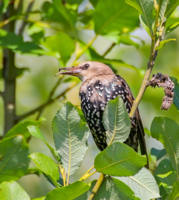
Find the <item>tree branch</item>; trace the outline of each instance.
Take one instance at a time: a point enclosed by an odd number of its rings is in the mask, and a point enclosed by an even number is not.
[[[160,24],[159,33],[159,35],[157,41],[156,40],[156,36],[158,25],[159,12],[160,10],[161,4],[161,0],[160,0],[158,5],[157,6],[155,5],[157,12],[155,20],[154,31],[153,35],[151,37],[151,48],[149,60],[147,64],[147,68],[142,84],[138,94],[137,97],[133,103],[131,111],[129,115],[130,118],[133,118],[135,114],[137,108],[140,102],[147,87],[151,73],[153,68],[158,51],[157,52],[156,48],[160,43],[160,42],[162,39],[162,35],[164,28],[162,21]]]
[[[101,174],[94,187],[90,196],[88,200],[92,200],[95,195],[100,187],[105,177],[105,175],[103,174]]]
[[[79,83],[75,83],[75,84],[64,91],[60,94],[58,95],[54,98],[49,98],[46,103],[45,103],[30,111],[22,115],[16,117],[16,123],[25,118],[31,115],[32,115],[37,112],[41,112],[45,107],[52,103],[57,99],[64,96],[66,92],[67,93],[69,91]]]

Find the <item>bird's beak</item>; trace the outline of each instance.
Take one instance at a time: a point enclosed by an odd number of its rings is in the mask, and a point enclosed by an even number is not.
[[[54,76],[56,76],[60,74],[67,75],[71,75],[75,76],[79,75],[79,73],[83,70],[79,67],[73,67],[75,66],[71,67],[67,67],[59,68],[59,72]],[[65,72],[63,71],[61,70],[65,70]]]

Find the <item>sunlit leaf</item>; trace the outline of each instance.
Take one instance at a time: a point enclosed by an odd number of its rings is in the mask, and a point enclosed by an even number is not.
[[[0,188],[2,191],[4,195],[5,199],[1,199],[4,200],[30,200],[30,197],[28,195],[23,189],[17,182],[3,182],[0,186]]]
[[[95,9],[94,16],[95,30],[96,34],[104,34],[108,33],[112,31],[124,32],[128,32],[138,27],[139,23],[138,14],[133,8],[125,3],[124,0],[113,0],[113,2],[111,5],[111,1],[107,0],[100,0],[97,5]]]
[[[52,36],[48,37],[46,37],[43,43],[42,43],[44,47],[48,49],[49,53],[54,53],[54,56],[58,58],[61,58],[64,63],[66,63],[75,49],[75,44],[73,40],[66,34],[61,32],[58,33]]]
[[[173,167],[176,172],[177,181],[179,178],[179,147],[178,143],[179,139],[179,133],[178,135],[179,129],[179,127],[177,123],[171,119],[164,117],[155,117],[151,125],[151,131],[152,137],[160,141],[164,146],[169,157]]]
[[[167,34],[171,32],[176,29],[179,25],[179,22],[177,22],[173,24],[168,27],[167,26],[166,33]]]
[[[56,0],[51,1],[53,2],[53,4],[57,10],[60,14],[61,15],[65,18],[71,27],[72,30],[75,31],[76,15],[73,14],[67,10],[67,9],[62,3],[62,1]]]
[[[153,0],[125,0],[126,3],[132,6],[136,9],[138,10],[141,15],[140,19],[143,26],[149,34],[150,35],[152,35],[153,31],[152,28],[154,21],[155,23],[155,18],[153,16],[154,3]]]
[[[174,171],[171,163],[169,159],[165,159],[161,161],[157,167],[154,174],[159,181],[159,186],[162,185],[168,194],[169,194],[172,187],[174,183],[177,179],[175,171]]]
[[[176,41],[176,39],[166,39],[168,40],[164,40],[160,42],[159,46],[156,47],[156,50],[158,50],[164,47],[164,45],[170,41]]]
[[[52,123],[53,132],[55,145],[64,166],[65,171],[70,175],[74,173],[79,167],[86,153],[87,147],[87,140],[89,136],[89,130],[85,122],[82,121],[77,111],[73,105],[69,102],[68,102],[60,109],[62,110],[58,111]]]
[[[166,8],[165,17],[167,17],[168,18],[176,8],[179,4],[179,0],[170,0],[169,2],[168,0],[167,10]]]
[[[11,138],[7,139],[3,139],[0,143],[0,183],[4,181],[17,180],[25,174],[27,170],[29,163],[29,158],[27,157],[29,153],[29,149],[28,146],[24,140],[22,136],[18,136]]]
[[[90,187],[88,184],[83,182],[78,181],[73,183],[68,186],[52,190],[52,191],[48,193],[45,199],[46,200],[74,200],[74,199],[82,194],[87,191]]]
[[[103,122],[105,129],[107,132],[107,139],[108,143],[120,142],[124,142],[128,138],[130,131],[131,127],[131,123],[123,101],[121,97],[117,97],[116,99],[112,100],[109,101],[105,108],[103,115]]]
[[[37,121],[27,121],[21,122],[14,126],[12,129],[8,131],[4,138],[6,139],[9,138],[19,135],[24,135],[22,136],[26,139],[30,136],[29,132],[27,128],[27,126],[31,125],[38,126],[40,125],[43,120],[44,122],[44,119],[42,118]]]
[[[169,200],[178,200],[179,194],[179,181],[178,181],[174,183],[173,188],[169,196]]]
[[[52,159],[45,155],[41,153],[33,153],[28,157],[30,157],[38,168],[44,173],[51,178],[51,180],[55,182],[56,183],[59,178],[58,166],[57,165]]]
[[[142,168],[138,173],[133,176],[127,177],[120,177],[118,178],[122,181],[132,189],[135,194],[135,196],[139,197],[142,200],[149,200],[151,199],[160,197],[159,192],[159,188],[153,176],[150,171],[145,168]]]
[[[130,176],[136,174],[146,163],[146,158],[138,154],[131,148],[125,144],[117,142],[109,146],[103,151],[96,156],[94,165],[97,171],[108,175],[121,176]]]

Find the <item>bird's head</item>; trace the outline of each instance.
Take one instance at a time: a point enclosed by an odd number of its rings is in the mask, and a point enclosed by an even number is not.
[[[89,62],[84,62],[76,66],[70,67],[59,68],[59,72],[55,75],[62,74],[76,76],[84,82],[85,81],[88,79],[92,79],[95,76],[113,75],[114,75],[113,71],[106,65],[102,63],[93,61],[87,61]],[[63,71],[64,70],[66,71]]]

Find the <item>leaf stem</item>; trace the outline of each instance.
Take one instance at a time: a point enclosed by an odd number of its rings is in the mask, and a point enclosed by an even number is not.
[[[156,6],[155,4],[155,7],[157,10],[154,27],[154,32],[151,37],[151,47],[149,60],[147,64],[147,69],[145,73],[145,74],[141,87],[137,96],[137,97],[133,103],[131,111],[129,115],[130,118],[133,118],[135,114],[137,108],[140,102],[147,87],[150,76],[154,65],[158,50],[157,52],[156,48],[159,44],[162,38],[161,36],[163,32],[164,28],[162,24],[162,20],[160,23],[161,24],[159,32],[160,35],[157,38],[157,42],[156,39],[158,25],[158,21],[161,4],[162,0],[159,0],[159,4]]]
[[[88,200],[92,200],[95,195],[100,187],[105,177],[105,175],[103,174],[101,174],[94,187],[90,196]]]
[[[97,172],[95,171],[93,172],[89,174],[90,173],[85,173],[79,180],[79,181],[83,181],[90,177],[91,176]]]

